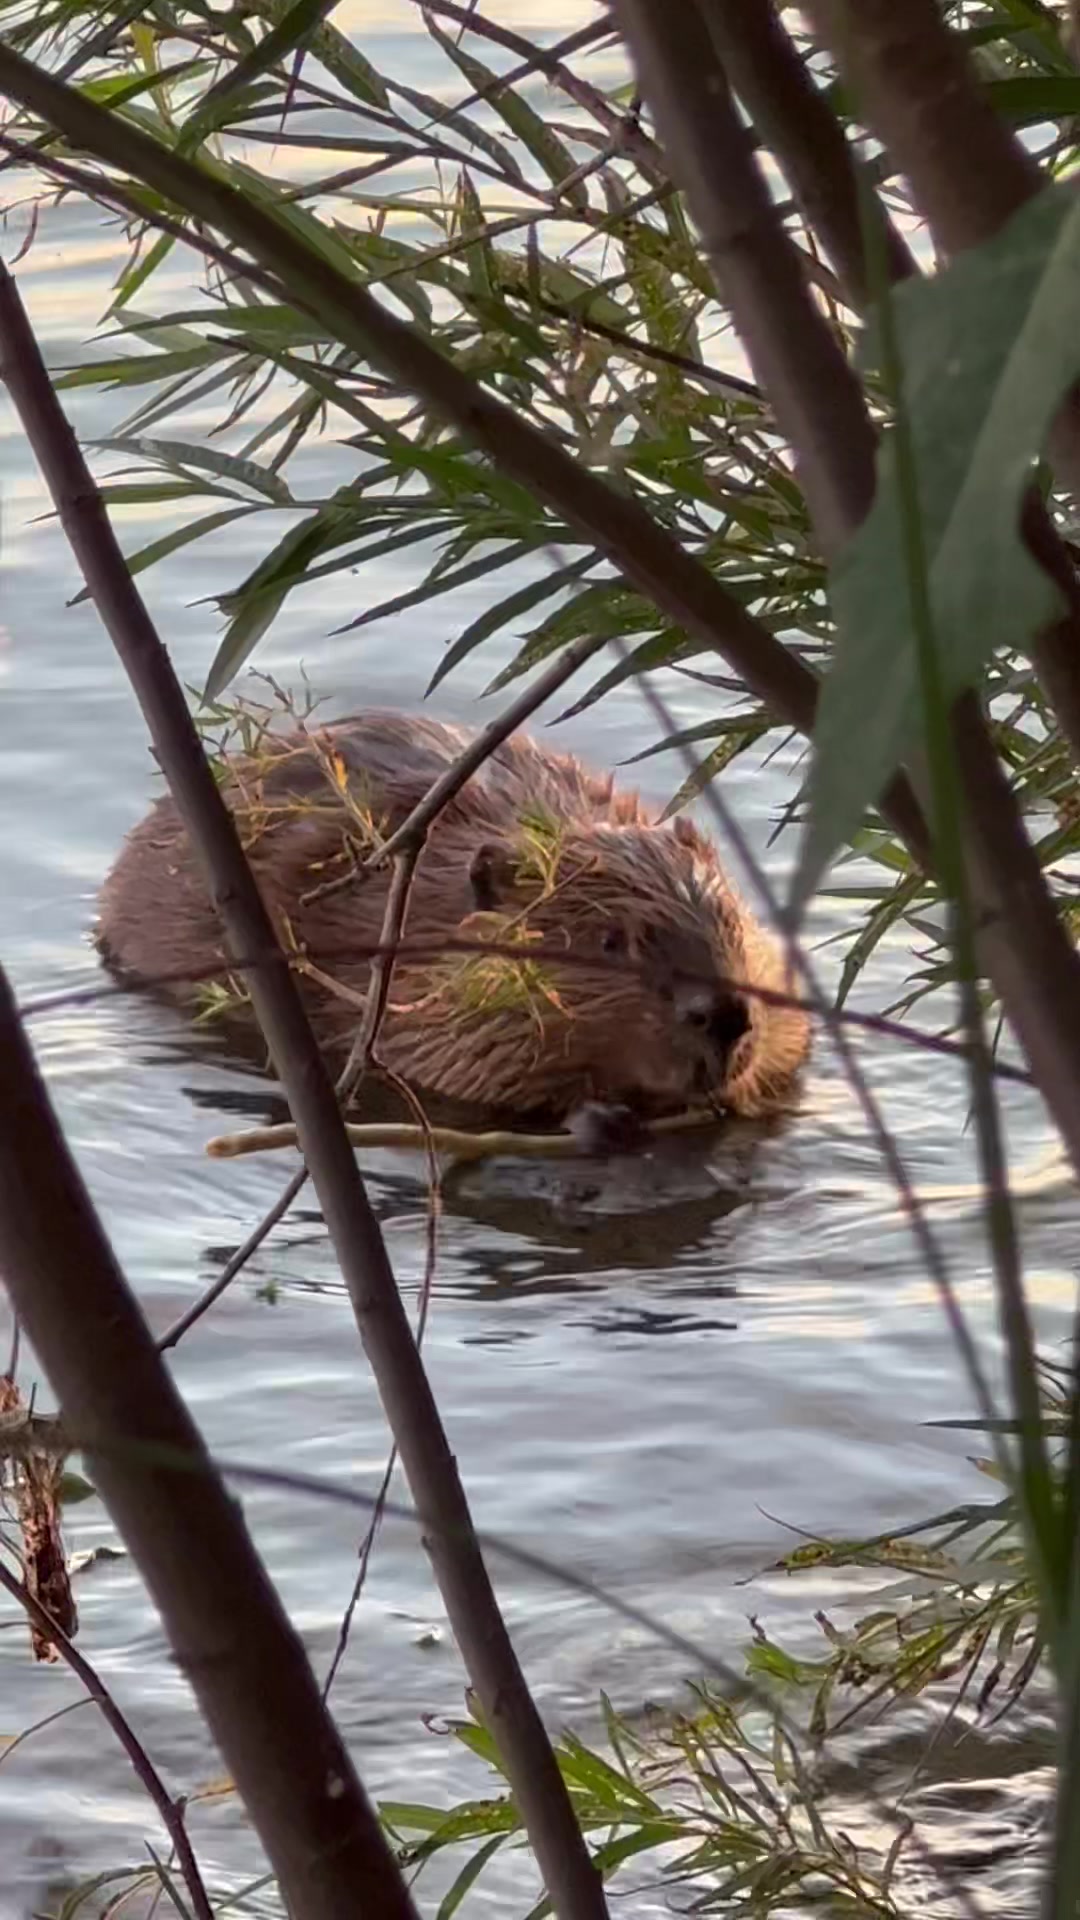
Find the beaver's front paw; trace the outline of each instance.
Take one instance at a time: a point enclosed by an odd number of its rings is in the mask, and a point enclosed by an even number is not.
[[[649,1140],[649,1131],[638,1114],[628,1105],[590,1101],[582,1104],[569,1115],[566,1126],[582,1153],[590,1157],[603,1157],[640,1151]]]

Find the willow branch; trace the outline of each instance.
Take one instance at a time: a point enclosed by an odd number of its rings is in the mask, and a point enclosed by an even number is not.
[[[63,131],[72,144],[141,180],[252,254],[276,294],[330,327],[336,337],[414,392],[488,454],[496,467],[522,482],[572,524],[671,620],[707,649],[716,650],[778,717],[805,733],[812,729],[817,693],[817,678],[627,493],[618,492],[482,387],[332,263],[309,247],[268,208],[256,203],[45,74],[8,48],[0,47],[0,89]],[[924,820],[905,779],[893,778],[882,798],[882,809],[921,859],[930,846]],[[190,232],[190,245],[201,245],[198,232]]]
[[[289,1907],[313,1920],[347,1920],[362,1888],[380,1912],[415,1920],[415,1911],[378,1822],[335,1727],[323,1707],[310,1666],[232,1500],[161,1358],[93,1207],[40,1077],[6,978],[0,971],[0,1071],[7,1119],[0,1140],[0,1265],[16,1312],[58,1396],[65,1430],[87,1454],[96,1484],[148,1585],[172,1644],[272,1863]],[[195,1465],[195,1472],[148,1464],[162,1447]]]
[[[0,1585],[16,1600],[42,1635],[49,1640],[96,1704],[130,1759],[134,1772],[156,1808],[170,1840],[197,1920],[216,1920],[186,1826],[182,1802],[174,1800],[143,1745],[90,1661],[86,1658],[43,1605],[0,1559]]]
[[[704,0],[702,15],[732,85],[747,110],[756,131],[781,164],[808,227],[817,235],[830,259],[850,307],[860,312],[870,301],[858,188],[850,149],[842,129],[777,15],[773,0]],[[882,216],[889,271],[897,280],[918,270],[906,242],[883,210]]]
[[[790,178],[808,223],[823,241],[855,308],[868,302],[856,165],[843,132],[774,13],[773,0],[701,0],[701,12],[726,70],[761,134]],[[962,53],[938,16],[931,41],[938,46],[938,64],[924,79],[930,101],[943,85],[945,66],[973,119],[955,125],[944,108],[920,119],[906,68],[895,59],[897,42],[913,35],[913,8],[891,8],[874,67],[874,98],[887,94],[879,125],[916,190],[943,245],[969,246],[984,236],[981,225],[992,214],[991,233],[1043,184],[1037,166],[1001,122],[966,70]],[[1032,639],[1030,650],[1041,683],[1076,757],[1080,761],[1080,596],[1074,568],[1036,490],[1031,490],[1021,511],[1024,541],[1065,598],[1065,613]],[[975,152],[985,162],[994,149],[995,163],[972,174],[983,211],[973,218],[952,147],[977,129]],[[883,215],[887,267],[894,280],[915,271],[915,262],[891,221]],[[856,60],[863,38],[849,18],[845,43],[865,82],[870,59]],[[947,161],[936,161],[927,133],[947,145]],[[922,18],[914,43],[926,57],[926,24]],[[1067,450],[1068,420],[1063,418],[1058,443]]]
[[[673,7],[665,0],[616,0],[615,13],[622,23],[640,81],[665,144],[671,169],[691,208],[721,299],[730,310],[756,379],[768,394],[779,428],[792,447],[798,473],[818,536],[827,552],[836,553],[860,517],[873,488],[875,438],[858,381],[806,283],[752,151],[751,142],[734,109],[725,75],[695,0]]]
[[[92,597],[131,681],[233,953],[257,950],[278,958],[250,977],[252,1004],[281,1080],[393,1436],[424,1528],[425,1540],[467,1670],[495,1739],[554,1908],[568,1920],[606,1916],[606,1902],[547,1736],[517,1661],[480,1551],[458,1472],[357,1164],[346,1136],[337,1097],[223,798],[208,764],[175,673],[130,574],[81,451],[55,395],[11,277],[0,271],[0,368]]]
[[[794,262],[780,263],[793,249],[739,125],[722,69],[702,26],[698,6],[709,0],[687,0],[674,16],[667,0],[616,0],[616,9],[672,167],[736,317],[751,363],[766,387],[782,428],[791,438],[819,538],[828,558],[850,539],[869,510],[873,494],[872,429],[859,389],[855,419],[847,383],[855,379],[834,336],[817,331],[816,375],[847,411],[833,436],[809,387],[815,368],[798,351],[811,297],[796,281]],[[1080,961],[1054,909],[1008,782],[974,702],[966,704],[956,740],[970,823],[993,816],[1001,831],[985,836],[973,825],[968,852],[982,942],[980,951],[1076,1166],[1080,1169]],[[1006,902],[1042,900],[1036,941],[1030,921],[1008,916]],[[827,377],[821,371],[827,348],[836,363]]]

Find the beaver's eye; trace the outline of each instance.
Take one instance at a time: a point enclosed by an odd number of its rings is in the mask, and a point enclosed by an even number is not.
[[[613,955],[623,952],[626,947],[626,936],[624,930],[616,926],[609,926],[604,930],[601,940],[602,950],[607,954]]]

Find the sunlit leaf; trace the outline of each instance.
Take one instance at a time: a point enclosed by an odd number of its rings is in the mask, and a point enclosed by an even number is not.
[[[203,444],[164,439],[129,436],[103,440],[96,443],[101,449],[137,455],[159,462],[176,470],[191,468],[204,470],[235,482],[261,495],[273,504],[284,507],[296,505],[289,486],[279,474],[256,462]]]

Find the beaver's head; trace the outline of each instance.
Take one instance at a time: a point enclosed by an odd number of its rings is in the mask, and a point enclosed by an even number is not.
[[[532,1032],[522,1031],[522,1073],[576,1083],[587,1096],[629,1102],[645,1110],[671,1109],[722,1096],[724,1085],[745,1062],[752,1042],[755,1008],[730,983],[746,979],[742,913],[710,845],[689,822],[679,819],[671,825],[564,823],[546,838],[542,823],[504,841],[488,841],[475,851],[470,871],[475,907],[523,940],[566,951],[566,959],[538,961],[530,1008]],[[531,1037],[532,1066],[524,1057]]]

